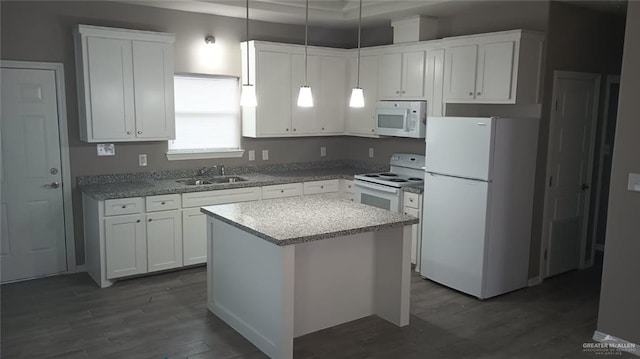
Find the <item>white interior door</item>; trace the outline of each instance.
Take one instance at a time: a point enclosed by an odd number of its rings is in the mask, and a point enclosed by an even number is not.
[[[57,273],[67,270],[64,215],[56,85],[55,72],[51,70],[2,68],[1,73],[2,165],[1,200],[2,232],[0,251],[2,282],[10,281]]]
[[[547,267],[542,271],[544,278],[577,268],[581,265],[585,250],[587,227],[594,141],[594,133],[600,76],[595,74],[556,72],[553,95],[554,101],[552,108],[548,155],[547,178],[548,186],[545,209],[545,229],[546,246],[543,246],[542,261]]]

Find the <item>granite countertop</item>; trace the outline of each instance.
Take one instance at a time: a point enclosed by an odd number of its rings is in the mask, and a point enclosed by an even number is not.
[[[328,168],[312,168],[308,169],[300,168],[276,172],[264,173],[255,172],[245,173],[232,173],[228,175],[238,176],[246,179],[246,181],[219,184],[197,185],[188,185],[176,182],[182,178],[193,178],[194,174],[184,172],[167,174],[169,178],[151,175],[146,176],[132,175],[114,175],[114,180],[105,176],[97,180],[80,183],[80,188],[83,193],[97,200],[137,197],[181,193],[196,192],[238,188],[254,187],[281,184],[336,179],[353,179],[354,174],[373,172],[372,168],[362,168],[350,166],[341,166]],[[210,175],[202,178],[214,177]]]
[[[406,192],[418,194],[422,194],[424,191],[424,186],[406,186],[408,187],[403,187],[403,191]]]
[[[236,203],[202,207],[201,212],[214,217],[277,245],[282,246],[379,230],[409,225],[418,224],[420,220],[411,216],[393,213],[386,210],[341,199],[334,195],[310,195],[312,196],[297,197],[251,202]]]

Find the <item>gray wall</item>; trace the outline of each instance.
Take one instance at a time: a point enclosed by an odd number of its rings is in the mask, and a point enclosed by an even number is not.
[[[640,131],[638,94],[640,90],[640,2],[629,0],[620,93],[611,182],[604,262],[598,322],[598,331],[615,336],[640,346],[640,288],[637,277],[640,272],[640,222],[637,217],[640,212],[640,193],[626,191],[628,173],[640,173],[640,142],[637,137]]]
[[[239,19],[109,2],[80,1],[64,2],[53,1],[37,2],[32,1],[14,2],[1,1],[1,58],[5,60],[60,62],[64,64],[68,115],[75,232],[76,244],[76,255],[79,265],[84,262],[81,197],[75,185],[77,176],[86,175],[192,168],[215,164],[236,165],[248,164],[247,153],[242,159],[221,160],[167,161],[165,155],[167,142],[124,143],[116,145],[116,157],[97,157],[95,145],[81,142],[79,138],[75,67],[72,37],[72,27],[77,24],[85,24],[175,33],[175,72],[200,73],[239,76],[241,71],[239,43],[245,36],[245,22]],[[262,140],[242,139],[243,148],[257,150],[257,164],[262,163],[258,150],[269,149],[271,163],[321,160],[319,146],[327,146],[327,159],[343,158],[346,151],[344,137],[331,138],[309,138],[278,140],[272,139]],[[304,32],[301,26],[288,25],[251,21],[251,39],[295,43],[304,43]],[[355,31],[318,28],[309,28],[309,43],[313,45],[351,48],[355,46],[357,35]],[[215,36],[222,56],[219,60],[203,58],[198,51],[204,44],[204,37],[207,33]],[[142,168],[137,166],[137,156],[143,153],[148,154],[148,167]]]
[[[533,222],[529,277],[533,278],[539,275],[540,252],[542,236],[544,201],[546,186],[546,173],[549,126],[552,99],[554,71],[560,70],[599,73],[606,79],[606,74],[619,74],[621,61],[624,36],[624,18],[616,15],[591,10],[562,2],[551,2],[549,10],[549,21],[546,42],[546,59],[543,82],[543,91],[542,114],[539,135]],[[604,91],[600,92],[604,97]]]

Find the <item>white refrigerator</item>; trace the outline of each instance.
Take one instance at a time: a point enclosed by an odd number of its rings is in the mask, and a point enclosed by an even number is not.
[[[538,119],[476,118],[464,117],[431,117],[427,120],[422,242],[421,255],[421,276],[481,299],[488,298],[524,287],[528,285],[529,249],[530,243],[538,126]]]

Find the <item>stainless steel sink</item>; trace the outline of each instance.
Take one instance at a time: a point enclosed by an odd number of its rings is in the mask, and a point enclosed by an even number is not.
[[[176,182],[186,185],[195,186],[205,185],[214,184],[211,181],[203,179],[184,179],[182,180],[177,180]]]
[[[247,181],[247,179],[245,178],[240,177],[236,176],[230,176],[226,177],[219,177],[209,178],[208,180],[213,182],[214,183],[231,183]]]
[[[223,177],[199,178],[193,178],[177,180],[176,182],[186,185],[193,186],[208,185],[217,184],[234,183],[238,182],[247,181],[247,179],[242,177],[234,176],[225,176]]]

